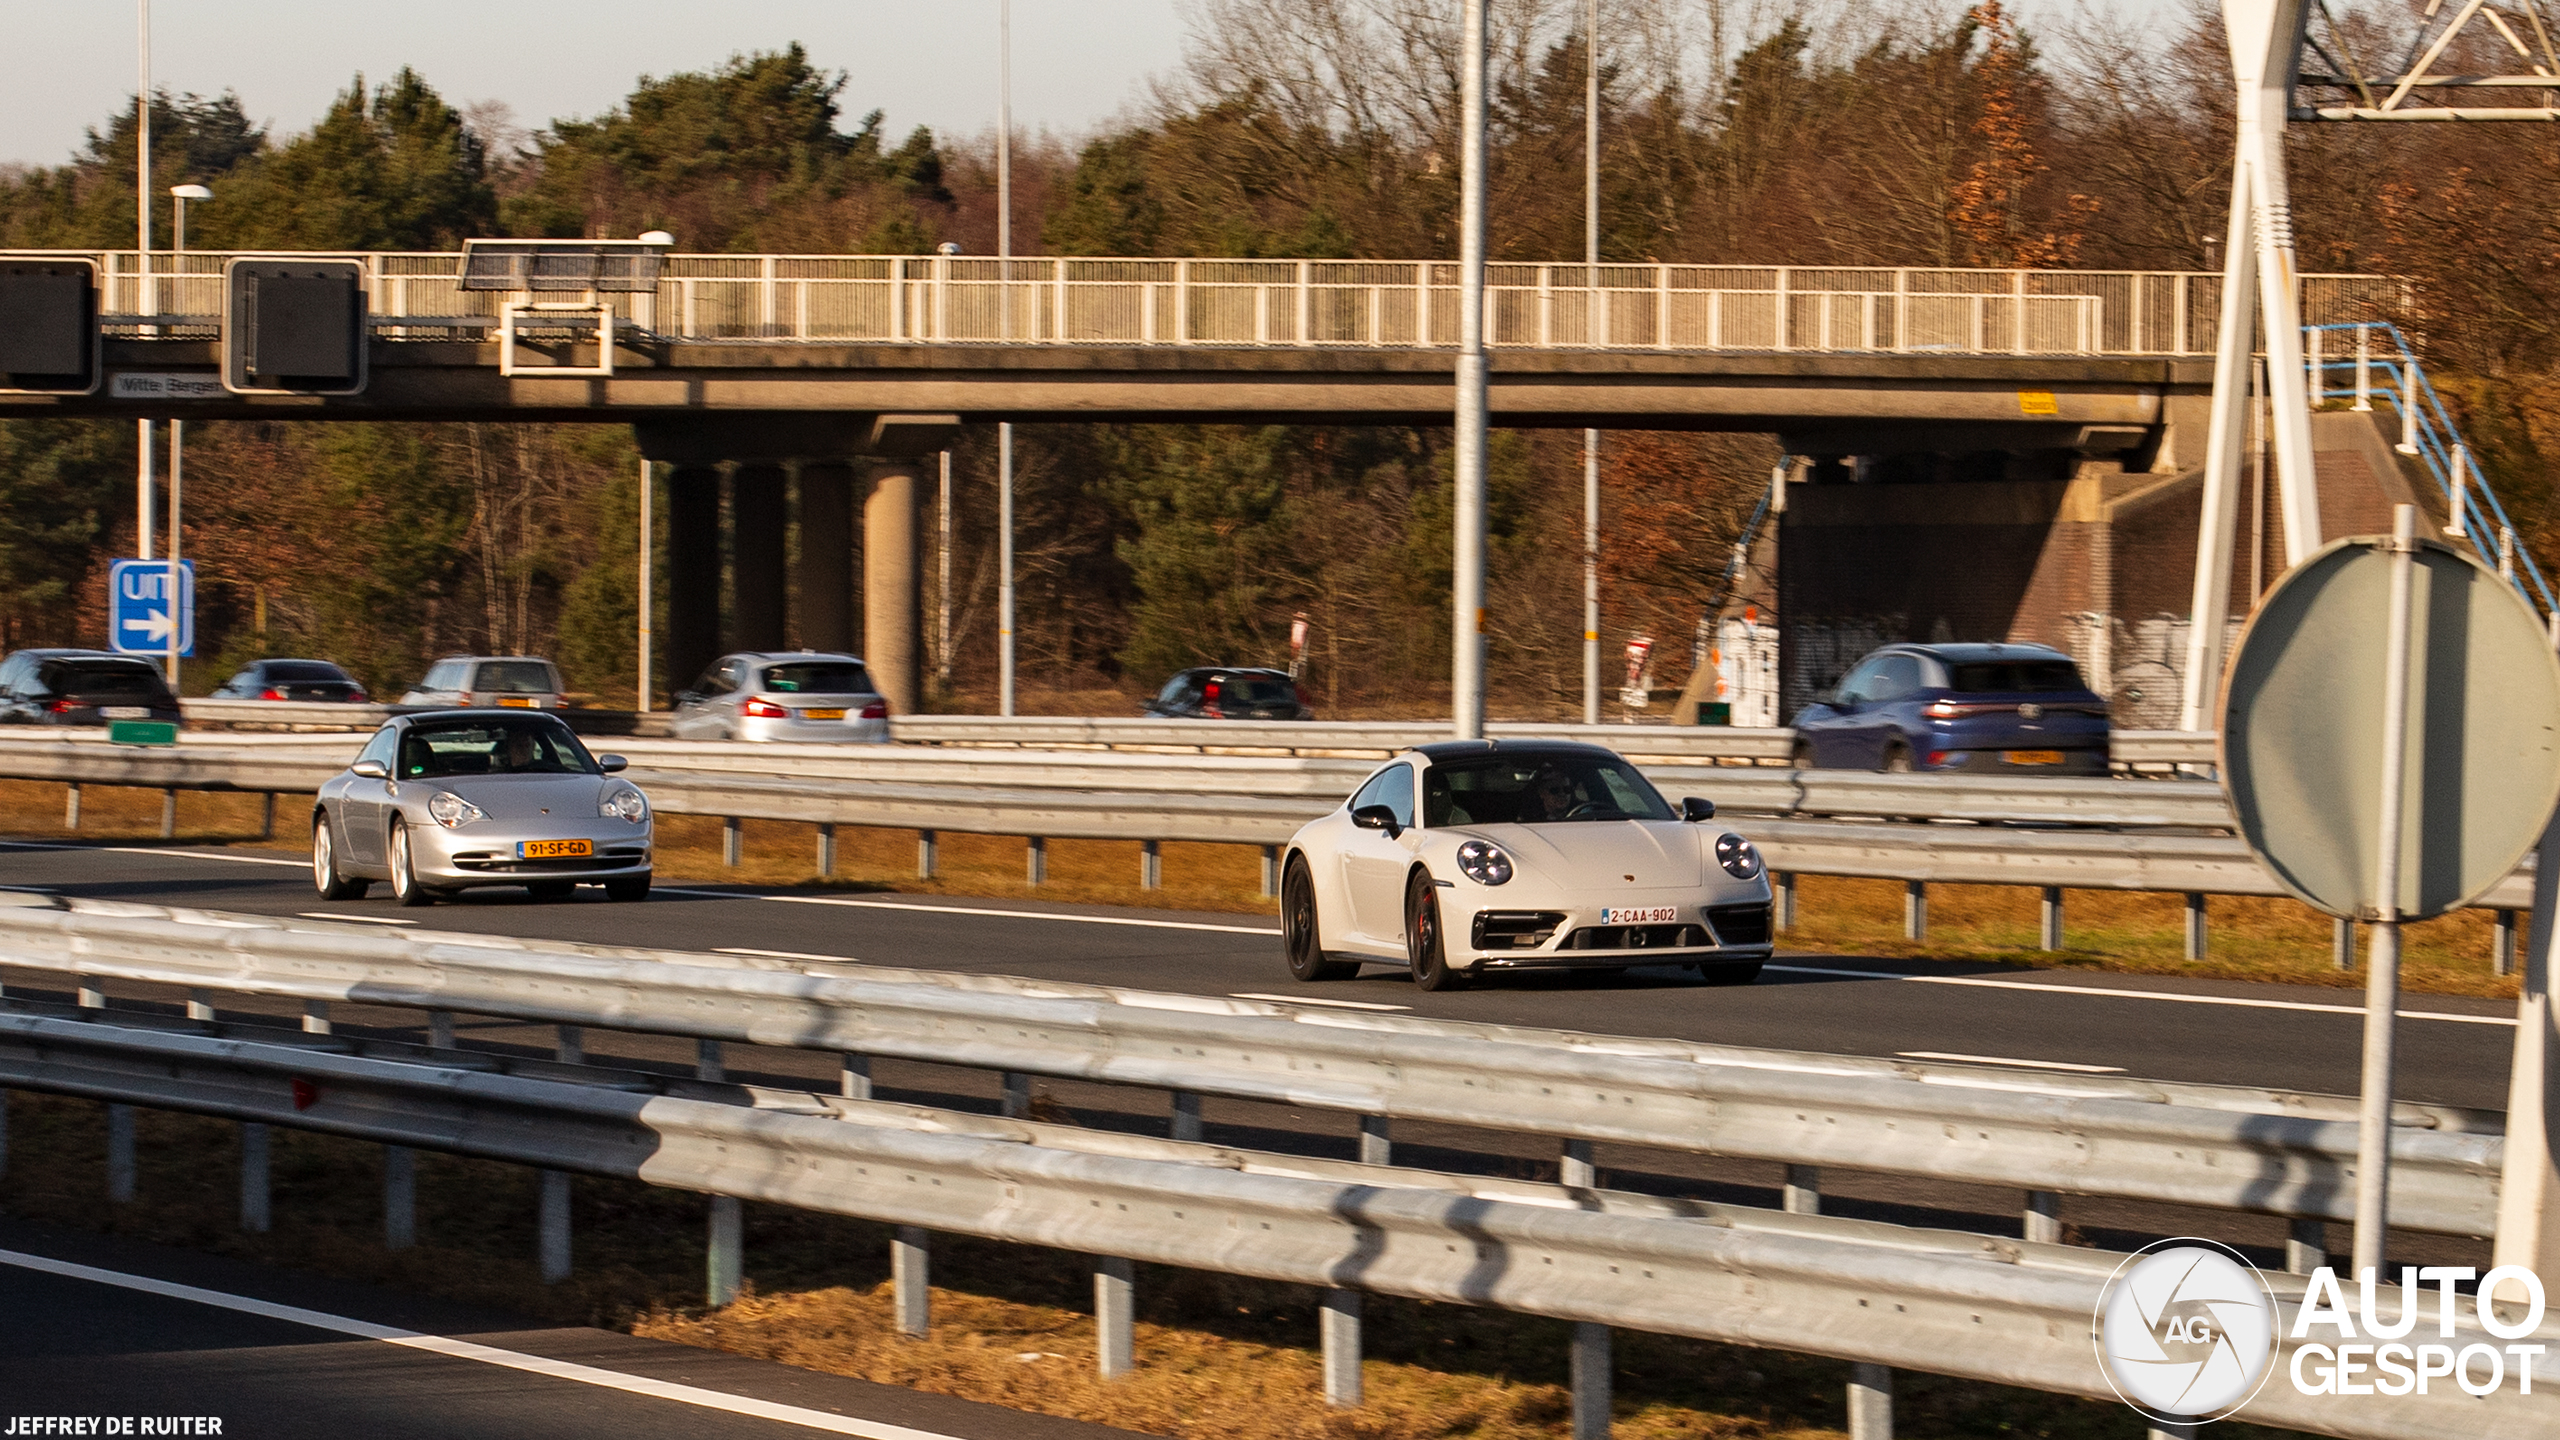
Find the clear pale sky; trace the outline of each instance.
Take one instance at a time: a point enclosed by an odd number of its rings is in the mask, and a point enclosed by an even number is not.
[[[153,84],[209,96],[236,89],[249,113],[283,136],[308,127],[358,71],[375,82],[408,63],[456,105],[503,99],[529,128],[563,116],[596,114],[621,101],[639,75],[711,68],[731,54],[804,41],[818,66],[851,73],[844,101],[853,116],[884,107],[893,136],[921,122],[944,136],[967,137],[993,128],[997,0],[298,0],[154,0]],[[0,163],[61,164],[108,113],[128,102],[136,83],[136,30],[133,0],[0,0],[0,22],[13,58],[0,81]],[[1146,80],[1178,61],[1183,33],[1177,0],[1014,0],[1014,108],[1021,129],[1085,132],[1143,96]],[[2147,18],[2182,8],[2187,0],[2093,0]],[[2075,9],[2091,0],[2028,0],[2017,7],[2032,17]]]

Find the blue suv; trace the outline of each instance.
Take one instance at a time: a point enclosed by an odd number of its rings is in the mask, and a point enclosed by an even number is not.
[[[1800,768],[2060,775],[2105,775],[2109,769],[2107,702],[2087,687],[2071,657],[2049,647],[2027,644],[1906,644],[1876,650],[1851,670],[1835,691],[1806,706],[1795,719],[1794,763]]]

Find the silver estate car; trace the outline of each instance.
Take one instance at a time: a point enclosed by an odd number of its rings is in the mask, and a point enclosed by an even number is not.
[[[557,710],[563,706],[562,683],[556,667],[543,658],[523,656],[463,656],[440,659],[402,698],[400,704]]]
[[[650,806],[639,788],[618,776],[626,762],[617,755],[591,756],[567,725],[552,715],[481,710],[429,712],[395,718],[381,727],[348,768],[324,784],[311,818],[314,885],[325,900],[361,898],[373,880],[387,880],[399,904],[424,905],[471,886],[522,885],[537,899],[565,899],[581,883],[601,884],[613,901],[644,900],[651,884],[653,826]]]
[[[889,740],[888,707],[858,657],[828,652],[741,653],[724,656],[709,667],[690,689],[677,693],[669,731],[678,738],[698,740],[885,743]]]

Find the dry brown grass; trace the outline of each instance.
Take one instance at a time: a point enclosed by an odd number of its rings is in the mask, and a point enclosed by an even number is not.
[[[2182,959],[2180,896],[2079,889],[2066,892],[2066,951],[2037,951],[2038,892],[2026,887],[1935,885],[1929,892],[1929,941],[1917,945],[1902,939],[1902,892],[1899,882],[1808,876],[1800,880],[1799,927],[1779,938],[1790,949],[1886,957],[1998,963],[2343,987],[2363,985],[2363,972],[2332,967],[2330,920],[2293,901],[2220,896],[2208,898],[2208,957],[2193,964]],[[720,821],[707,816],[662,816],[658,874],[663,882],[795,885],[1272,915],[1276,906],[1259,894],[1260,856],[1250,845],[1168,844],[1163,849],[1163,889],[1140,890],[1138,842],[1050,840],[1045,885],[1026,883],[1024,841],[1015,837],[942,834],[936,879],[916,879],[916,835],[902,830],[839,828],[835,875],[818,877],[814,825],[777,821],[743,821],[742,864],[723,865]],[[160,820],[159,791],[91,786],[84,793],[84,825],[75,837],[62,827],[64,786],[0,780],[0,828],[22,839],[157,839]],[[2474,910],[2407,928],[2403,986],[2412,992],[2512,999],[2517,982],[2491,973],[2491,918]],[[186,843],[254,842],[261,805],[256,797],[181,791],[177,839]],[[276,843],[298,847],[303,834],[302,807],[280,800]]]
[[[842,1374],[1169,1436],[1280,1440],[1554,1440],[1569,1431],[1565,1323],[1495,1311],[1370,1297],[1366,1315],[1365,1405],[1334,1412],[1320,1401],[1315,1290],[1157,1266],[1138,1267],[1137,1372],[1117,1382],[1096,1377],[1087,1260],[1058,1252],[943,1236],[935,1242],[932,1334],[918,1340],[896,1336],[889,1317],[887,1226],[754,1204],[745,1208],[745,1263],[752,1290],[720,1311],[702,1307],[704,1200],[627,1181],[579,1178],[572,1192],[577,1274],[553,1287],[535,1278],[534,1172],[494,1162],[421,1153],[416,1170],[419,1246],[393,1253],[380,1244],[380,1147],[338,1137],[273,1131],[274,1231],[251,1236],[236,1229],[237,1126],[224,1121],[147,1111],[138,1116],[138,1199],[105,1206],[101,1105],[22,1092],[9,1096],[11,1142],[0,1210],[24,1218],[425,1293],[561,1324],[590,1324]],[[1835,1440],[1841,1433],[1846,1365],[1837,1361],[1623,1331],[1615,1338],[1616,1433],[1632,1440]],[[2136,1440],[2144,1427],[2121,1406],[1907,1373],[1896,1378],[1903,1433],[1957,1440]],[[2226,1440],[2257,1440],[2268,1433],[2233,1425]]]

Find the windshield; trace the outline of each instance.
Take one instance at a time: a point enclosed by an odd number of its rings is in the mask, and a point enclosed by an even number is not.
[[[538,661],[507,661],[503,662],[485,662],[478,666],[475,690],[508,693],[549,693],[554,687],[548,664]]]
[[[58,695],[103,700],[167,701],[168,691],[158,672],[140,663],[122,664],[47,665],[40,676],[45,690]]]
[[[494,720],[413,725],[400,741],[399,778],[429,778],[505,774],[600,774],[592,759],[568,728],[556,723]]]
[[[1230,675],[1221,681],[1221,698],[1225,703],[1252,705],[1297,702],[1292,683],[1284,678],[1265,676],[1238,676]]]
[[[1425,773],[1425,826],[1516,823],[1533,824],[1637,819],[1670,820],[1677,818],[1661,796],[1632,766],[1617,758],[1529,754],[1439,761]]]
[[[840,662],[775,664],[764,670],[762,688],[770,693],[843,694],[871,694],[872,686],[862,666]]]
[[[1952,682],[1951,689],[1959,693],[2045,693],[2081,690],[2085,688],[2076,666],[2067,660],[1988,662],[1960,663],[1949,666]]]
[[[350,678],[338,667],[327,662],[307,661],[269,661],[264,664],[264,677],[271,683],[346,683]]]

